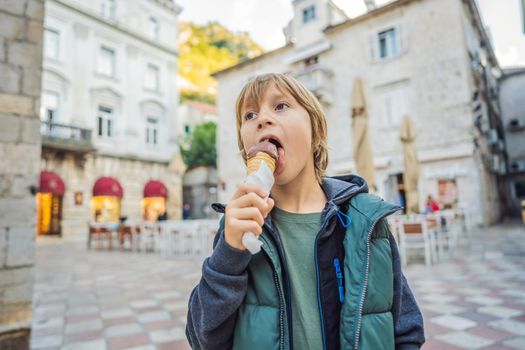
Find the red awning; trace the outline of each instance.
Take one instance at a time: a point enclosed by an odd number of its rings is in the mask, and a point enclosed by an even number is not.
[[[162,182],[154,180],[151,180],[145,185],[143,194],[145,198],[148,197],[162,197],[167,198],[168,196],[168,191],[166,187]]]
[[[121,198],[123,197],[123,191],[122,187],[119,182],[115,179],[111,177],[100,177],[95,183],[93,187],[93,196],[115,196]]]
[[[51,193],[58,196],[63,196],[65,192],[65,186],[63,181],[60,176],[53,172],[47,171],[42,171],[40,174],[40,179],[39,192],[44,193]]]

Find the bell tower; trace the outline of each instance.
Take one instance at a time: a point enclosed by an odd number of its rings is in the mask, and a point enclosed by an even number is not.
[[[348,19],[343,10],[342,10],[330,0],[293,0],[294,16],[289,23],[287,27],[283,29],[287,43],[292,43],[297,47],[301,47],[324,40],[324,35],[323,31],[326,27],[340,23]]]

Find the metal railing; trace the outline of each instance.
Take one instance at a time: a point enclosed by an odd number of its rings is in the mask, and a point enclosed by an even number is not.
[[[40,130],[44,145],[45,143],[60,144],[66,144],[84,147],[92,148],[92,143],[91,138],[92,130],[63,124],[46,122],[47,121],[42,121]]]
[[[310,90],[314,92],[321,90],[328,90],[331,88],[331,84],[330,80],[333,76],[333,72],[329,69],[320,65],[316,64],[305,68],[295,74],[296,79],[297,79]]]

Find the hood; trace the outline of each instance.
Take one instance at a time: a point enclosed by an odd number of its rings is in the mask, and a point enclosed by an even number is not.
[[[363,178],[356,175],[341,175],[343,176],[325,177],[323,180],[322,187],[327,197],[328,202],[332,202],[338,206],[347,201],[352,197],[360,193],[368,193],[368,186],[366,182]]]
[[[321,185],[327,197],[327,209],[334,205],[339,206],[347,201],[354,196],[360,193],[368,193],[368,185],[364,179],[356,175],[343,175],[341,176],[327,177],[323,178],[323,181]],[[224,213],[225,205],[220,203],[213,203],[212,208],[217,212]]]

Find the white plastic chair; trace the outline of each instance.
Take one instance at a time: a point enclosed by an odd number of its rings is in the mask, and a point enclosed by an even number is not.
[[[403,266],[406,266],[408,261],[408,250],[423,250],[425,259],[425,263],[428,267],[437,260],[435,255],[436,249],[436,244],[433,236],[430,232],[426,220],[420,220],[402,221],[398,221],[398,229],[400,241],[400,253]]]
[[[140,229],[139,239],[137,245],[141,251],[144,250],[145,252],[150,251],[154,252],[158,252],[160,244],[159,243],[159,230],[158,226],[154,223],[148,222],[143,222],[139,225]]]

